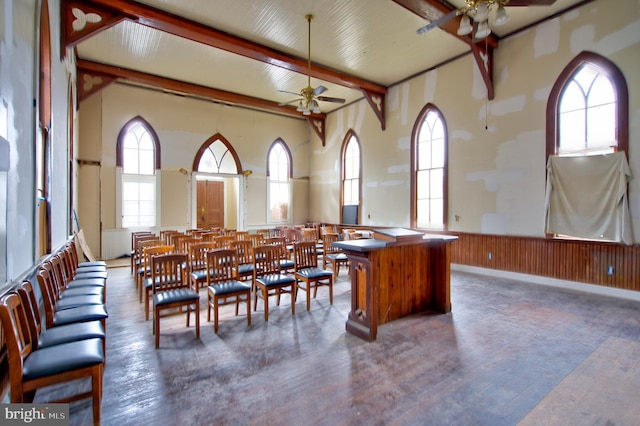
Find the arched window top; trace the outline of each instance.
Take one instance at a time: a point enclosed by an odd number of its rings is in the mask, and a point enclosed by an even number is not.
[[[411,155],[412,167],[411,190],[411,227],[435,229],[447,229],[447,206],[448,202],[447,167],[447,129],[445,120],[440,110],[432,104],[428,103],[420,112],[414,125],[412,136]]]
[[[292,156],[288,147],[284,141],[280,138],[277,138],[272,144],[268,151],[267,175],[273,180],[285,181],[290,179],[293,177]]]
[[[360,144],[356,134],[353,130],[349,130],[344,140],[342,149],[343,151],[343,162],[345,179],[350,179],[359,178],[360,174],[360,161],[361,155],[360,148]]]
[[[592,155],[620,151],[628,152],[628,93],[625,78],[617,66],[607,59],[591,52],[582,52],[567,65],[558,78],[550,94],[547,106],[547,156],[552,155]]]
[[[160,169],[160,144],[157,135],[148,122],[139,116],[137,116],[124,125],[118,136],[116,151],[116,165],[122,168],[123,173],[130,174],[154,174],[156,170]]]
[[[242,173],[242,167],[238,156],[232,145],[221,134],[217,133],[206,141],[200,148],[195,157],[193,165],[193,171],[217,174],[238,174]]]

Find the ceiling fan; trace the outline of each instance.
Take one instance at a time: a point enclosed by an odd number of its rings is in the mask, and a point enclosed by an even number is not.
[[[457,34],[463,36],[470,34],[474,29],[472,22],[477,23],[474,35],[474,39],[482,39],[488,36],[491,32],[488,21],[492,5],[498,5],[492,23],[493,26],[499,26],[507,22],[510,19],[506,13],[505,6],[541,6],[552,5],[557,0],[465,0],[465,6],[451,11],[440,18],[417,30],[417,34],[422,34],[442,25],[458,16],[462,16]]]
[[[321,112],[318,102],[319,101],[338,103],[344,103],[346,99],[323,96],[319,96],[328,90],[327,88],[321,85],[315,88],[311,87],[311,60],[310,56],[311,42],[311,22],[313,18],[313,15],[309,14],[304,17],[308,22],[308,85],[298,93],[282,90],[280,92],[296,95],[300,96],[300,97],[287,102],[281,103],[278,105],[286,105],[298,102],[297,110],[305,115],[309,115],[312,113],[320,114]]]

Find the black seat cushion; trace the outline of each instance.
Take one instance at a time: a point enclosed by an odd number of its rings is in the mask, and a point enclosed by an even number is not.
[[[83,295],[79,296],[73,297],[68,297],[61,299],[56,302],[56,310],[60,310],[67,309],[79,306],[94,305],[100,305],[104,304],[103,299],[101,295]]]
[[[53,317],[53,322],[54,326],[73,323],[108,319],[108,314],[104,305],[88,305],[86,306],[81,306],[62,310],[55,313]]]
[[[97,295],[103,297],[104,293],[104,287],[94,286],[89,286],[85,287],[79,287],[70,289],[66,289],[60,293],[60,299],[68,297],[73,297],[89,295]]]
[[[348,259],[347,255],[343,253],[335,253],[333,254],[329,254],[325,257],[332,259],[340,261],[347,261]]]
[[[200,270],[196,270],[192,271],[191,276],[192,279],[198,281],[206,281],[207,277],[207,273],[206,269],[198,269]]]
[[[76,323],[50,328],[40,333],[38,342],[39,348],[43,348],[60,344],[95,338],[105,339],[105,331],[100,321],[91,321],[90,322]]]
[[[239,293],[245,291],[251,291],[251,285],[235,280],[228,281],[217,283],[208,287],[209,290],[215,295],[223,295],[228,294]]]
[[[245,275],[253,273],[254,267],[255,266],[251,263],[247,263],[249,264],[239,264],[237,270],[238,274],[241,275]]]
[[[285,274],[268,274],[258,277],[257,277],[256,281],[261,284],[267,286],[277,286],[290,284],[295,282],[295,278],[293,276]]]
[[[98,278],[107,280],[108,276],[108,272],[106,271],[98,271],[90,272],[86,271],[86,272],[79,268],[74,276],[74,280],[75,279]]]
[[[86,261],[80,262],[78,263],[78,267],[93,267],[98,266],[106,268],[106,266],[107,266],[105,261],[95,260],[97,261]]]
[[[90,278],[86,277],[84,278],[75,278],[67,283],[67,287],[71,288],[76,287],[99,286],[106,286],[106,279],[98,278]]]
[[[159,306],[181,302],[195,302],[199,300],[199,294],[194,291],[190,289],[183,288],[181,289],[177,289],[160,292],[153,295],[153,302],[155,306]]]
[[[333,276],[333,272],[325,270],[316,267],[306,268],[296,271],[295,275],[309,279],[314,279],[326,277]]]
[[[104,356],[101,339],[96,338],[63,344],[40,349],[33,352],[24,360],[23,367],[23,380],[30,380],[74,370],[93,366],[104,362]]]
[[[293,268],[295,264],[293,260],[289,259],[281,259],[280,261],[280,265],[281,269],[286,269]]]

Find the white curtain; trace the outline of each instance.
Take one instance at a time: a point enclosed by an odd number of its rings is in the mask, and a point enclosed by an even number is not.
[[[627,190],[630,171],[624,151],[606,155],[570,157],[550,156],[547,164],[546,211],[546,233],[557,234],[589,239],[622,242],[628,245],[633,245],[627,194]]]

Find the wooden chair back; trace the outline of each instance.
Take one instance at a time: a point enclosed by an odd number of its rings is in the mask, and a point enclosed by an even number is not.
[[[257,234],[249,234],[248,238],[252,243],[252,247],[257,247],[264,244],[265,239],[264,235],[260,233],[255,233]]]
[[[237,238],[234,238],[238,241],[244,240],[248,238],[249,232],[247,231],[236,231],[235,236]]]
[[[297,271],[304,268],[310,268],[318,266],[318,257],[316,249],[316,243],[311,241],[301,241],[294,243],[293,247],[294,259],[294,269]]]
[[[238,264],[248,264],[253,263],[253,243],[249,240],[244,240],[242,241],[235,241],[231,243],[231,248],[236,251],[236,258]]]
[[[335,233],[325,233],[323,240],[323,246],[324,256],[331,254],[336,254],[341,253],[341,249],[338,247],[332,245],[333,242],[339,241],[339,234]]]
[[[237,259],[236,250],[230,248],[228,249],[217,249],[206,253],[206,262],[208,272],[207,276],[207,285],[209,286],[218,283],[238,279],[237,274]]]
[[[32,336],[38,336],[42,331],[42,319],[34,291],[31,281],[25,280],[18,286],[17,291],[18,294],[24,307],[27,320]],[[38,339],[34,337],[33,345],[35,350],[38,348]]]
[[[276,246],[278,249],[278,259],[289,259],[290,257],[285,237],[271,237],[265,240],[265,244],[270,245]]]
[[[214,238],[214,244],[215,242],[217,248],[224,248],[226,249],[231,248],[231,241],[235,241],[235,237],[232,235],[222,235]]]
[[[317,230],[314,228],[302,228],[300,234],[299,241],[310,241],[315,243],[318,240],[317,235]]]
[[[260,276],[270,274],[280,274],[280,265],[278,251],[278,247],[271,245],[261,245],[263,246],[254,247],[254,280]]]
[[[156,255],[151,258],[151,265],[152,293],[155,294],[160,292],[184,288],[190,288],[187,276],[187,271],[188,255],[184,253],[170,253],[166,254]]]
[[[198,242],[190,246],[189,253],[189,259],[190,271],[200,270],[204,270],[206,267],[206,253],[217,248],[215,243],[211,242]]]

